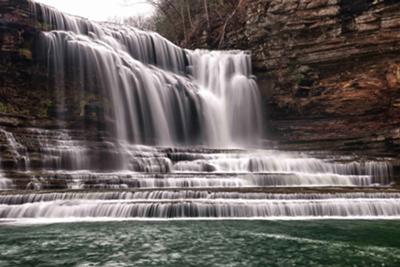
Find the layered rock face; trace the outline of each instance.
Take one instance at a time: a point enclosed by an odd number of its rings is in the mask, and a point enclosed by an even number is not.
[[[40,32],[50,29],[51,25],[46,24],[43,19],[39,18],[32,3],[25,0],[1,0],[0,5],[0,104],[0,122],[2,126],[16,127],[21,126],[27,127],[60,128],[67,127],[78,128],[88,125],[88,120],[98,120],[94,110],[95,100],[90,101],[85,98],[83,103],[79,98],[79,88],[68,79],[64,85],[68,88],[69,94],[64,95],[62,102],[66,103],[61,110],[57,93],[58,88],[54,81],[55,75],[49,71],[48,63],[42,55],[47,52],[41,43]]]
[[[242,51],[193,51],[181,49],[155,33],[145,32],[119,25],[97,23],[66,15],[54,9],[25,0],[0,0],[0,51],[1,55],[0,116],[0,220],[96,218],[128,218],[237,217],[363,218],[400,217],[399,160],[380,144],[395,142],[396,119],[386,123],[383,119],[395,118],[395,100],[398,83],[398,66],[392,57],[389,65],[379,57],[363,59],[363,47],[348,60],[343,60],[343,51],[335,54],[329,49],[322,49],[330,38],[318,41],[322,33],[314,34],[291,21],[304,20],[308,9],[318,12],[328,6],[335,10],[336,3],[320,2],[321,6],[296,6],[294,1],[248,2],[246,24],[237,32],[227,32],[225,45],[230,48],[238,37],[237,44],[252,49],[269,114],[269,138],[279,135],[280,146],[298,149],[333,149],[331,141],[342,143],[341,149],[360,149],[370,141],[374,154],[343,155],[329,152],[283,152],[260,146],[262,119],[259,90],[252,74],[249,54]],[[341,23],[335,34],[334,22],[331,35],[341,39],[335,43],[339,47],[354,29]],[[389,58],[388,45],[383,43],[383,55]],[[264,22],[271,14],[275,14],[271,25]],[[321,23],[319,16],[308,18],[316,24]],[[373,44],[370,52],[375,55],[377,45]],[[334,14],[327,12],[326,16],[336,18]]]
[[[398,155],[400,134],[398,113],[400,108],[400,4],[396,1],[362,1],[328,0],[324,1],[288,0],[260,0],[246,2],[238,20],[234,16],[228,25],[222,47],[252,50],[254,67],[267,109],[267,139],[278,140],[281,148],[296,149],[314,149],[367,150],[377,154]],[[53,128],[59,128],[60,121],[56,120],[54,114],[56,110],[54,88],[49,88],[48,74],[42,64],[35,59],[33,51],[38,29],[47,27],[35,18],[27,1],[21,0],[12,1],[2,0],[0,4],[1,16],[0,47],[1,73],[0,108],[2,125]],[[96,109],[97,97],[85,103],[76,103],[73,98],[65,102],[71,103],[67,111],[69,118],[65,121],[75,128],[90,125],[98,130],[102,128],[101,123],[107,118],[99,118],[98,112],[92,112]],[[206,46],[198,37],[191,46]],[[72,93],[67,96],[72,98],[76,94]]]
[[[395,1],[344,1],[261,1],[250,9],[249,14],[266,12],[265,16],[252,16],[249,21],[247,35],[256,37],[249,39],[249,44],[256,45],[255,56],[256,68],[267,73],[267,78],[259,80],[261,84],[266,84],[270,95],[270,108],[271,124],[280,136],[284,136],[286,140],[297,141],[347,140],[334,144],[342,149],[352,149],[375,148],[381,144],[383,150],[397,150],[399,142],[399,125],[400,78],[399,73],[400,45],[400,4]],[[256,36],[256,32],[264,32],[263,36]],[[271,71],[274,84],[269,81]]]
[[[294,144],[299,148],[313,148],[349,150],[368,150],[397,153],[399,149],[400,68],[400,5],[399,1],[371,0],[259,0],[246,2],[244,14],[238,15],[229,22],[222,47],[229,48],[247,49],[252,51],[254,68],[259,79],[259,85],[264,94],[268,108],[267,112],[269,137],[280,140],[282,144]],[[193,46],[206,45],[193,40]]]
[[[30,117],[27,115],[35,115],[36,118],[47,116],[47,107],[51,94],[47,89],[46,72],[34,63],[32,51],[37,30],[27,1],[0,1],[0,101],[1,123],[18,124],[18,120],[9,115],[14,115],[21,119]],[[24,122],[34,119],[30,118]]]

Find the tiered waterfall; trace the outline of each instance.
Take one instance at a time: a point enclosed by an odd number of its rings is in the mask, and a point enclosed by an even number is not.
[[[0,216],[3,220],[94,218],[345,218],[400,218],[400,192],[387,192],[393,178],[391,163],[384,159],[374,159],[276,151],[263,146],[263,110],[261,98],[251,67],[251,55],[243,51],[214,51],[182,49],[155,33],[142,31],[126,26],[94,22],[64,14],[54,9],[38,3],[30,2],[33,15],[45,29],[37,35],[35,59],[47,68],[49,89],[55,92],[54,114],[61,123],[58,128],[2,128],[0,134],[6,145],[2,150],[4,157],[12,160],[2,160],[3,169],[0,175]],[[105,125],[97,128],[63,128],[71,113],[90,113],[91,107]],[[82,103],[82,109],[71,111],[70,99],[72,94],[75,102]]]

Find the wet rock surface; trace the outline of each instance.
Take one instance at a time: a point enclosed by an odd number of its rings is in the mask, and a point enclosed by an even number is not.
[[[267,109],[269,138],[281,141],[284,147],[303,149],[315,148],[320,146],[324,149],[351,151],[361,150],[376,153],[390,153],[397,156],[399,149],[399,116],[400,86],[399,82],[400,46],[400,3],[396,1],[385,1],[309,0],[258,0],[247,1],[244,11],[227,25],[226,38],[222,44],[223,48],[247,49],[253,53],[253,62],[259,86],[264,94]],[[204,46],[214,48],[213,42],[203,43],[193,40],[192,47]]]
[[[400,138],[398,113],[399,109],[400,63],[398,56],[400,5],[394,1],[338,1],[334,0],[248,1],[245,12],[245,20],[238,31],[229,26],[223,46],[252,50],[254,65],[267,108],[269,148],[274,145],[281,150],[210,149],[205,147],[164,147],[133,145],[115,138],[104,130],[104,124],[113,124],[112,119],[104,114],[109,107],[101,94],[91,94],[86,98],[80,98],[79,86],[67,80],[64,85],[65,93],[60,100],[56,98],[57,85],[48,82],[54,79],[41,59],[37,37],[40,32],[52,28],[34,13],[28,1],[0,0],[0,149],[1,155],[0,190],[7,190],[0,194],[0,217],[4,219],[28,218],[107,217],[206,217],[337,216],[396,217],[400,215],[398,182],[400,175],[398,155]],[[286,152],[282,150],[308,150],[307,153]],[[318,152],[317,150],[340,150],[334,153]]]

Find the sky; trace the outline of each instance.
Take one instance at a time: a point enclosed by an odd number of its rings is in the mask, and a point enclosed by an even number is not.
[[[120,18],[138,15],[148,15],[152,13],[153,7],[144,0],[35,0],[36,2],[40,2],[54,7],[62,11],[70,14],[79,16],[99,21],[103,21],[115,18],[117,17]]]

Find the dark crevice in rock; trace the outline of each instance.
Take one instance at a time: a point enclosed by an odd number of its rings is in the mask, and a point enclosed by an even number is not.
[[[372,6],[374,1],[372,0],[341,0],[340,3],[341,25],[342,32],[343,34],[347,34],[355,31],[356,29],[356,24],[355,17],[370,9]]]

